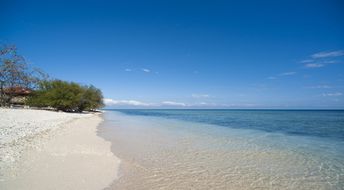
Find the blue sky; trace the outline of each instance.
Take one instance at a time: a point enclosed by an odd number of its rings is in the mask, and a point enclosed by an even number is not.
[[[55,78],[95,85],[103,91],[108,107],[123,108],[139,107],[144,108],[344,108],[344,9],[344,2],[339,0],[279,1],[151,1],[9,1],[3,1],[0,10],[0,43],[16,44],[21,54],[25,56],[29,63],[44,70]]]

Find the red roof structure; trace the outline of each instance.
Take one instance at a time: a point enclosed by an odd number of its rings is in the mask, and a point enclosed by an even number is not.
[[[20,96],[26,96],[32,93],[32,90],[28,88],[22,87],[16,86],[18,87],[13,87],[4,89],[4,93],[6,94],[10,94]]]

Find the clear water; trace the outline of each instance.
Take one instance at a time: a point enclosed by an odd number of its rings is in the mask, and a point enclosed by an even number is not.
[[[110,110],[104,116],[105,120],[99,133],[104,137],[112,142],[112,151],[123,160],[119,180],[115,181],[109,189],[343,189],[344,185],[344,111],[296,111],[270,110]]]
[[[321,110],[312,111],[298,110],[120,110],[120,112],[131,115],[153,116],[190,121],[211,124],[233,128],[252,129],[261,130],[267,132],[271,132],[284,133],[290,135],[298,135],[309,136],[324,137],[333,139],[344,140],[344,111],[338,110],[331,110],[327,111]]]

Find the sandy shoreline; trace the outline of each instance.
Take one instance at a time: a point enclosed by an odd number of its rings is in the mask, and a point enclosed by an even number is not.
[[[0,109],[0,158],[1,164],[0,189],[104,189],[116,179],[120,161],[111,151],[111,143],[106,141],[97,135],[97,126],[102,122],[102,118],[98,115],[92,114],[76,114],[62,113],[38,110],[22,110]]]

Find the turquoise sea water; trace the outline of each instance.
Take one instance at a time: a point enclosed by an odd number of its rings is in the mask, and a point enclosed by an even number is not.
[[[296,135],[309,136],[322,137],[330,139],[344,141],[344,111],[330,110],[326,111],[322,110],[309,111],[301,110],[119,110],[120,112],[131,115],[151,116],[175,119],[212,124],[231,128],[252,129],[275,133],[283,133],[289,135]]]
[[[189,185],[193,189],[343,189],[344,185],[344,111],[330,111],[318,110],[314,111],[286,110],[107,110],[100,134],[113,143],[113,152],[121,158],[123,162],[121,178],[113,185],[113,189],[188,189]]]

